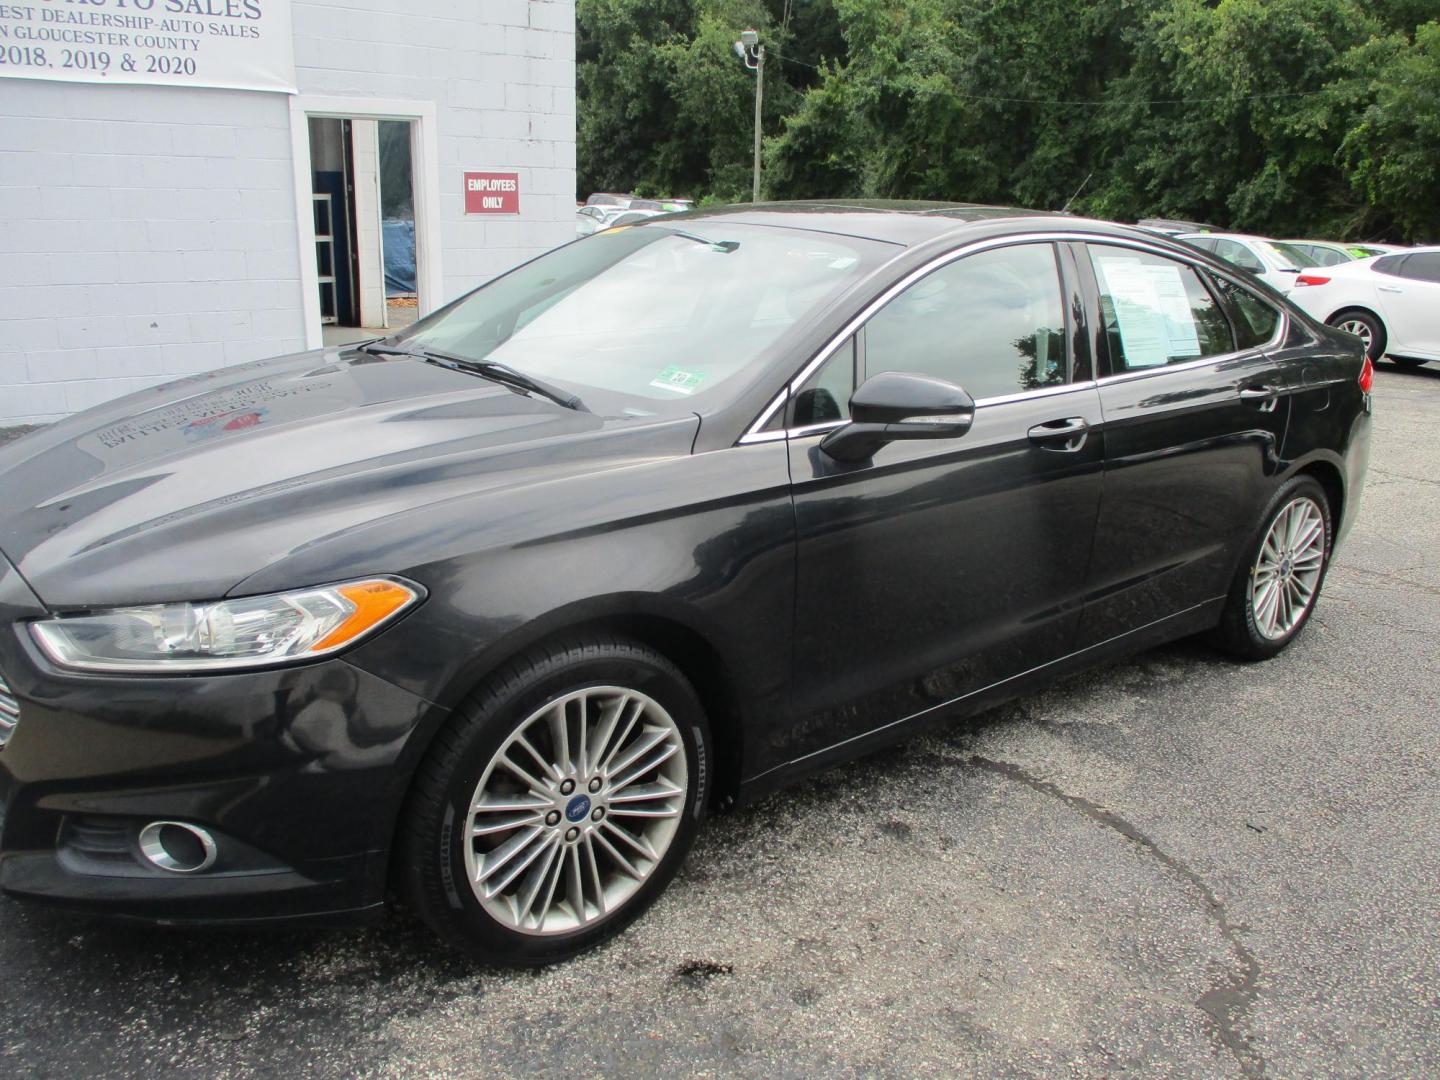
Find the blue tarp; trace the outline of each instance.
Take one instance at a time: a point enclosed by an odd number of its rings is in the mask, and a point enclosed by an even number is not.
[[[386,296],[409,295],[416,293],[416,270],[414,220],[387,219],[382,222],[385,287]]]

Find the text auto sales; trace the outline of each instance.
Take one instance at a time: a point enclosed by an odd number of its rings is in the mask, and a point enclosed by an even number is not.
[[[115,8],[163,12],[177,16],[192,15],[238,21],[211,23],[180,17],[157,18],[149,15],[67,10],[0,4],[0,17],[21,20],[21,24],[0,35],[19,41],[124,46],[180,51],[199,51],[199,36],[224,36],[238,38],[259,38],[259,28],[242,24],[262,17],[261,0],[116,0]],[[25,21],[52,25],[26,26]],[[73,29],[76,25],[101,29]],[[141,31],[145,33],[123,33],[115,31]]]

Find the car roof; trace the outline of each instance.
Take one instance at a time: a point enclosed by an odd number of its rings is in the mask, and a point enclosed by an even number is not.
[[[1341,242],[1305,239],[1285,239],[1276,242],[1290,244],[1304,244],[1328,248],[1336,250],[1348,251],[1349,247],[1355,245],[1347,245]]]
[[[1224,239],[1246,242],[1273,242],[1269,238],[1253,234],[1245,234],[1225,232],[1198,232],[1182,234],[1177,238],[1187,240],[1199,238]]]
[[[1051,212],[975,204],[931,201],[839,199],[728,205],[667,215],[663,221],[723,220],[741,224],[758,224],[846,235],[907,246],[923,243],[969,224],[1005,219],[1046,218],[1068,221],[1084,220]]]

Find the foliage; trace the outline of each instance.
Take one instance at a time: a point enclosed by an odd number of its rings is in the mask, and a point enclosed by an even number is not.
[[[740,29],[753,25],[766,44],[764,193],[777,199],[856,196],[948,199],[1060,208],[1124,220],[1162,214],[1273,234],[1440,241],[1440,24],[1433,0],[577,0],[580,190],[632,190],[726,200],[749,197],[754,79],[730,49]]]

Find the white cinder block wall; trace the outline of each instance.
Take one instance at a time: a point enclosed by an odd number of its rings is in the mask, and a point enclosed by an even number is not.
[[[173,87],[102,86],[5,79],[0,80],[0,424],[46,421],[172,378],[304,347],[303,331],[299,251],[287,95]],[[521,260],[574,237],[574,0],[327,0],[292,0],[297,80],[301,95],[432,101],[437,111],[443,295],[447,300]],[[464,216],[462,175],[465,170],[516,171],[522,181],[520,217]]]

